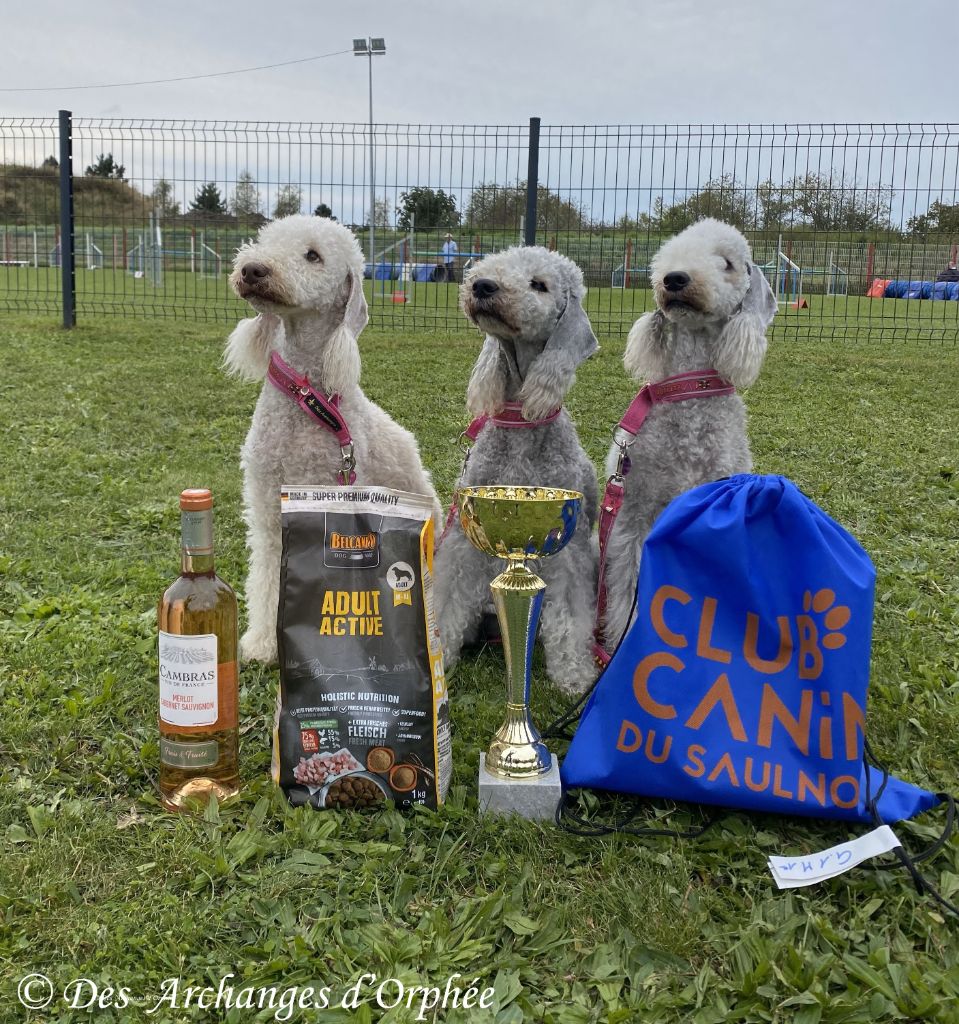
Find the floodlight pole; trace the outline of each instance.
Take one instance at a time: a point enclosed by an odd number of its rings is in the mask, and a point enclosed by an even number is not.
[[[385,54],[385,41],[380,38],[367,37],[366,39],[354,39],[353,44],[354,56],[367,56],[369,64],[368,70],[369,88],[369,143],[370,185],[369,240],[369,255],[371,266],[371,277],[375,281],[375,158],[373,124],[372,56]],[[377,45],[374,49],[374,41]]]
[[[369,237],[371,272],[371,279],[374,283],[376,276],[375,265],[375,178],[373,124],[372,60],[373,53],[371,44],[368,52],[369,74],[369,134],[370,164],[370,232]],[[370,287],[375,289],[375,283]]]

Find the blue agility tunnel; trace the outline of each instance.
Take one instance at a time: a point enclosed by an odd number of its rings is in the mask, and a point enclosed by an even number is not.
[[[434,282],[437,278],[437,268],[436,264],[414,264],[411,271],[413,280],[417,282]]]
[[[399,266],[392,263],[382,262],[375,265],[375,272],[372,264],[368,263],[365,264],[363,273],[364,279],[386,280],[394,280],[399,278]]]
[[[959,301],[959,282],[943,282],[892,280],[886,286],[883,298],[899,298]]]

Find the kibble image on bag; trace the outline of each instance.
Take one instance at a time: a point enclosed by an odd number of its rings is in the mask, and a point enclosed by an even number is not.
[[[278,622],[280,681],[274,732],[272,775],[294,805],[309,804],[317,808],[374,807],[388,799],[403,807],[419,804],[436,807],[445,797],[451,771],[450,723],[439,633],[432,606],[432,565],[434,536],[431,501],[426,497],[384,488],[306,486],[284,486],[281,493],[283,536]]]

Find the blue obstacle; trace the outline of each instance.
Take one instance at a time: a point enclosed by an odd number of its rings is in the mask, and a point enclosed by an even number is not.
[[[941,282],[893,280],[888,282],[884,291],[883,298],[898,298],[959,301],[959,282]]]
[[[363,273],[364,279],[372,279],[375,275],[375,280],[394,280],[398,279],[400,269],[398,264],[382,262],[375,265],[375,274],[374,276],[372,263],[365,263]]]

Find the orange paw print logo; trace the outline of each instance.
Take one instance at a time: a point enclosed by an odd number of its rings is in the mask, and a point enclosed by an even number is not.
[[[841,631],[849,622],[851,615],[850,607],[843,605],[836,605],[836,593],[830,589],[821,589],[814,594],[810,591],[805,592],[803,602],[803,610],[808,614],[811,610],[823,616],[823,624],[828,631],[820,640],[822,647],[832,650],[838,649],[845,645],[847,638]]]

